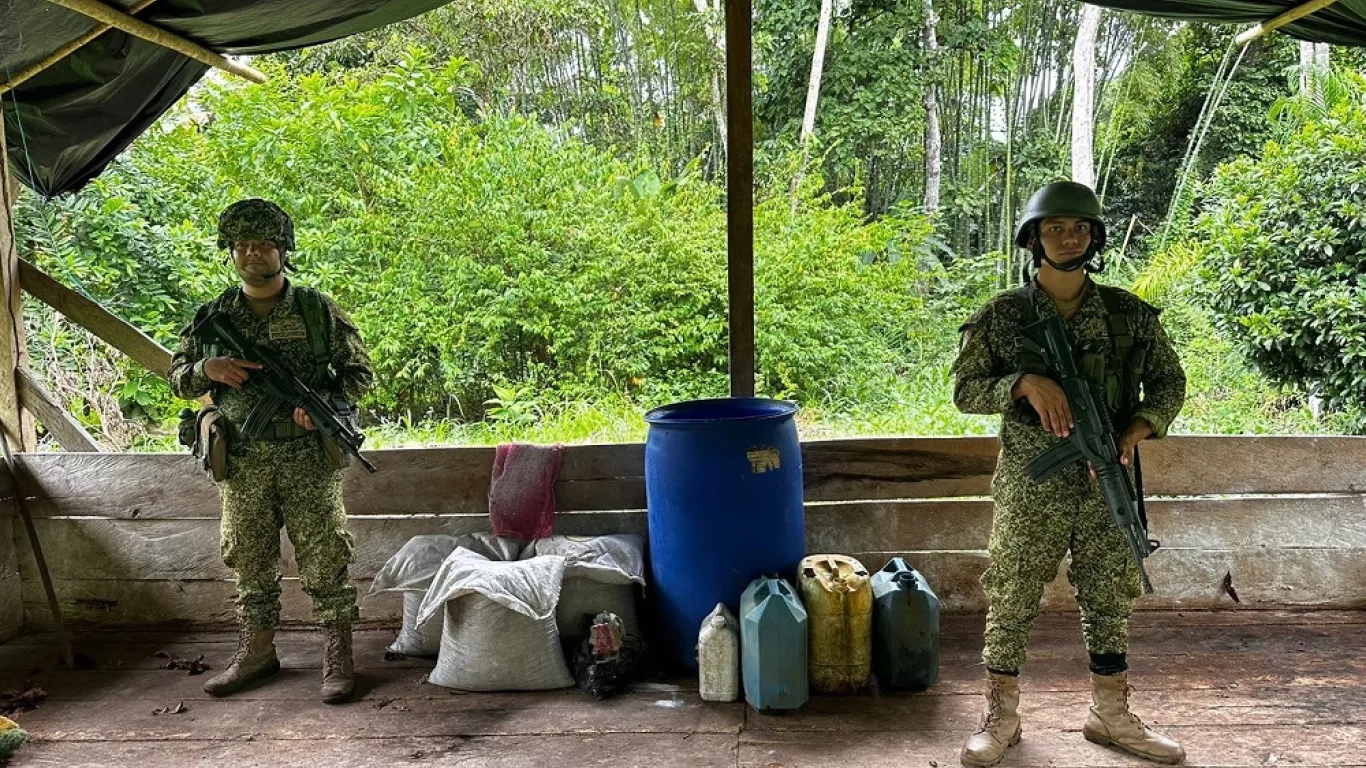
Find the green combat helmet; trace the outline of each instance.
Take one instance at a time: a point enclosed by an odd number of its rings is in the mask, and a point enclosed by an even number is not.
[[[293,222],[289,215],[275,203],[259,198],[239,200],[224,210],[219,219],[217,246],[221,249],[230,249],[233,243],[244,240],[270,240],[276,244],[282,255],[295,249]]]
[[[1088,271],[1099,272],[1103,267],[1103,263],[1094,266],[1087,263],[1106,247],[1106,231],[1102,216],[1101,203],[1091,188],[1078,182],[1061,181],[1047,184],[1034,193],[1027,203],[1016,230],[1015,243],[1019,248],[1028,249],[1037,232],[1037,225],[1043,219],[1053,217],[1076,217],[1088,220],[1093,224],[1091,245],[1084,256],[1065,266],[1048,261],[1054,268],[1073,270],[1085,265]],[[1041,260],[1047,260],[1041,245],[1036,244],[1032,250],[1036,268]]]

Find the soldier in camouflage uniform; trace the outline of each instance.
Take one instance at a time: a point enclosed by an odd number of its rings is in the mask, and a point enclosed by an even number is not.
[[[188,400],[210,393],[220,415],[230,424],[226,476],[222,482],[221,552],[225,563],[236,572],[237,613],[242,632],[238,649],[226,671],[205,683],[204,691],[216,696],[231,694],[280,670],[273,639],[280,612],[280,530],[283,525],[294,545],[303,589],[312,598],[314,619],[326,629],[322,696],[329,704],[347,700],[354,689],[350,626],[357,617],[356,593],[347,576],[354,545],[344,517],[340,453],[326,448],[304,410],[282,408],[251,383],[252,373],[262,367],[257,362],[237,359],[205,345],[190,333],[191,325],[182,332],[169,376],[173,393]],[[292,221],[284,211],[269,201],[251,198],[231,205],[220,217],[218,246],[229,250],[241,282],[196,312],[195,323],[212,311],[223,311],[246,338],[271,349],[301,379],[354,405],[372,382],[370,363],[356,327],[332,299],[311,288],[295,285],[284,276],[294,244]],[[244,434],[249,415],[257,408],[277,409],[257,434]]]
[[[1178,743],[1147,728],[1129,709],[1127,675],[1128,619],[1140,586],[1138,570],[1122,533],[1112,522],[1098,486],[1083,462],[1038,484],[1026,476],[1025,464],[1066,437],[1074,422],[1064,392],[1022,343],[1022,329],[1036,319],[1062,318],[1075,344],[1079,371],[1100,386],[1109,401],[1121,459],[1130,469],[1134,448],[1142,439],[1163,437],[1185,401],[1185,374],[1155,309],[1128,292],[1093,282],[1088,275],[1104,268],[1097,256],[1106,243],[1100,203],[1088,187],[1070,181],[1046,185],[1031,198],[1016,234],[1016,245],[1031,252],[1038,276],[1021,288],[995,297],[963,325],[960,351],[953,368],[956,406],[965,413],[1002,414],[999,461],[993,480],[994,518],[989,547],[991,563],[981,580],[990,602],[983,654],[988,673],[987,712],[961,753],[967,766],[993,766],[1020,737],[1018,673],[1024,664],[1029,631],[1039,611],[1044,588],[1056,576],[1061,559],[1070,552],[1068,575],[1081,610],[1084,637],[1089,654],[1094,701],[1082,732],[1086,738],[1162,763],[1180,763],[1185,753]]]

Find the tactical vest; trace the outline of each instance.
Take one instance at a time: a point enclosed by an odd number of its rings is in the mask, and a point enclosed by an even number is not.
[[[1130,317],[1123,312],[1119,290],[1110,286],[1093,283],[1106,309],[1110,344],[1109,353],[1092,341],[1082,341],[1074,352],[1079,372],[1087,379],[1103,387],[1112,415],[1119,424],[1126,423],[1137,409],[1140,399],[1141,382],[1149,346],[1136,338]],[[1036,288],[1031,284],[1017,289],[1011,294],[1027,324],[1038,323],[1040,318],[1033,297]],[[1040,356],[1022,344],[1019,348],[1019,363],[1021,372],[1051,376]]]
[[[305,335],[310,347],[314,366],[308,381],[309,385],[321,389],[336,390],[334,373],[330,364],[330,326],[328,314],[320,292],[308,286],[294,286],[294,297],[305,326]],[[310,433],[290,420],[271,421],[263,433],[242,436],[254,439],[290,439],[304,436]],[[212,311],[226,312],[238,298],[241,288],[233,288],[225,292],[209,306]],[[348,418],[354,416],[339,392],[333,392],[334,407]],[[214,342],[205,346],[203,354],[205,359],[223,355],[226,351]],[[212,394],[216,402],[225,385],[215,383]],[[240,430],[242,425],[233,425],[234,430]]]
[[[330,368],[330,325],[321,293],[314,288],[306,286],[293,286],[294,297],[305,326],[305,334],[313,356],[314,367],[310,384],[316,386],[333,378]],[[211,305],[211,310],[226,312],[238,298],[241,288],[235,287],[220,295]],[[225,351],[217,344],[205,345],[203,355],[204,359],[221,356]]]

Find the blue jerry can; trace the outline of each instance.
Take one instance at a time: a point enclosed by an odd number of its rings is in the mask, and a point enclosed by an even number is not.
[[[808,615],[790,584],[784,578],[764,577],[753,581],[741,597],[741,635],[743,676],[746,701],[757,710],[797,709],[808,701]]]

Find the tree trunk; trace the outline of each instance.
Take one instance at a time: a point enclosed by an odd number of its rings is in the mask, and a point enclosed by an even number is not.
[[[719,78],[719,68],[714,62],[710,67],[711,72],[710,81],[713,113],[719,142],[724,152],[728,151],[728,140],[724,105]],[[719,0],[714,5],[710,14],[705,0],[693,0],[698,13],[705,19],[705,30],[708,37],[721,53],[721,60],[724,61],[725,51],[724,39],[718,32],[713,20],[720,16]]]
[[[925,211],[929,214],[934,214],[939,209],[942,166],[942,140],[940,126],[939,106],[935,78],[931,77],[925,91],[926,119],[925,146],[926,169],[924,205]],[[932,72],[936,63],[938,47],[937,36],[937,20],[932,0],[923,0],[925,20],[924,44]]]
[[[1312,81],[1312,69],[1315,63],[1316,44],[1309,41],[1299,41],[1299,96],[1306,96],[1310,93]]]
[[[1072,180],[1094,187],[1095,181],[1093,153],[1093,130],[1096,40],[1101,18],[1102,10],[1099,6],[1085,5],[1082,11],[1073,51],[1073,79],[1074,85],[1072,119]]]
[[[807,145],[814,130],[822,76],[834,0],[821,0],[821,4],[812,62],[812,66],[800,136],[800,141],[803,147]]]

